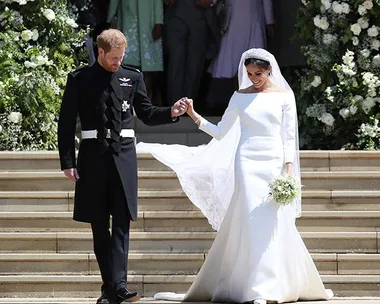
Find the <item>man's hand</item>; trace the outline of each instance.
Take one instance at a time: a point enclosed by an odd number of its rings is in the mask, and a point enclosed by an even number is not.
[[[172,5],[177,1],[175,0],[164,0],[165,4],[170,7]]]
[[[195,4],[197,7],[201,7],[205,8],[209,7],[213,4],[213,0],[197,0]]]
[[[186,98],[182,98],[176,102],[172,107],[171,109],[171,113],[172,117],[174,117],[182,115],[186,112],[187,108],[187,100]]]
[[[272,39],[274,38],[275,34],[275,24],[268,24],[266,25],[267,33],[268,37]]]
[[[79,180],[79,176],[78,172],[76,168],[72,168],[68,169],[64,169],[63,171],[65,176],[74,182],[78,181]]]
[[[162,36],[162,24],[155,24],[152,31],[152,35],[153,41],[155,41],[161,38]]]

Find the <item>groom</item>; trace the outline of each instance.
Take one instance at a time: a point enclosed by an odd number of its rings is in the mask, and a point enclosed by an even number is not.
[[[97,38],[98,50],[98,59],[92,66],[80,68],[69,74],[60,112],[58,127],[58,140],[61,168],[66,176],[75,183],[74,220],[91,223],[95,253],[103,281],[101,297],[97,300],[97,304],[112,304],[138,301],[142,295],[136,292],[130,292],[126,288],[130,222],[137,220],[137,163],[133,125],[133,110],[135,110],[138,118],[148,125],[158,125],[176,122],[187,109],[185,99],[177,101],[172,107],[155,107],[147,97],[145,84],[141,72],[133,68],[121,65],[127,45],[126,37],[117,29],[110,29],[102,32]],[[81,120],[82,138],[77,162],[75,156],[75,135],[77,114]],[[112,215],[112,235],[110,231],[110,215]]]

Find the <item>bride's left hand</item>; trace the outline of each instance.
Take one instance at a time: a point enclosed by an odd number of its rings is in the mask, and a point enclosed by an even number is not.
[[[287,163],[285,164],[286,168],[286,173],[288,176],[292,176],[293,174],[293,164],[291,163]]]

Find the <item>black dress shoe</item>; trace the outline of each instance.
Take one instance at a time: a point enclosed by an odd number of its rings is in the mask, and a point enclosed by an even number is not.
[[[139,301],[142,295],[140,293],[136,292],[130,292],[126,289],[121,289],[117,291],[116,295],[118,303],[123,303],[134,302]]]
[[[100,297],[98,299],[96,303],[97,304],[110,304],[106,291],[102,291],[102,293]]]

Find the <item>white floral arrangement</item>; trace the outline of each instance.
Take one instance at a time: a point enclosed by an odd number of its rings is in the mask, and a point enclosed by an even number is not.
[[[365,142],[360,134],[362,124],[372,124],[375,119],[380,119],[380,0],[346,0],[342,1],[322,0],[302,0],[297,19],[297,36],[307,42],[301,49],[307,60],[308,66],[300,76],[299,94],[298,99],[302,99],[304,109],[298,109],[305,113],[306,131],[309,135],[305,144],[317,141],[314,132],[324,131],[318,136],[324,136],[325,143],[332,145],[323,147],[307,147],[334,149],[346,148],[361,149],[380,149],[380,146],[372,145]],[[305,138],[300,141],[304,144]]]
[[[287,205],[291,203],[298,197],[301,195],[301,186],[294,176],[285,175],[281,175],[273,180],[269,183],[269,190],[270,188],[269,196],[276,201],[279,205]]]

